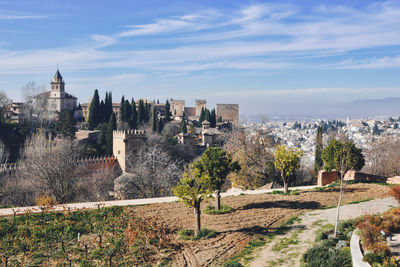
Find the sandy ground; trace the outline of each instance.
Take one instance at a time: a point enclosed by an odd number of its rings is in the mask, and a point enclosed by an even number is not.
[[[300,216],[301,222],[294,224],[292,230],[270,243],[263,249],[255,260],[251,262],[250,266],[256,267],[263,266],[299,266],[302,254],[309,248],[313,246],[316,231],[320,228],[321,225],[331,224],[335,224],[337,208],[330,208],[330,209],[308,212]],[[399,206],[397,202],[392,198],[383,198],[360,203],[342,206],[340,210],[340,219],[343,220],[353,219],[366,214],[380,213],[390,208]],[[273,250],[274,246],[283,240],[292,238],[296,232],[298,235],[297,239],[300,243],[291,245],[287,248],[277,252]]]
[[[339,193],[337,188],[331,188],[328,192],[301,191],[300,195],[289,196],[266,194],[231,196],[222,199],[222,203],[229,205],[235,209],[234,213],[222,215],[201,214],[202,227],[219,231],[218,235],[214,238],[196,241],[182,241],[177,239],[176,232],[183,228],[193,228],[193,209],[186,207],[181,203],[161,203],[132,208],[143,216],[154,216],[167,225],[172,232],[172,238],[176,244],[176,249],[173,254],[173,266],[220,266],[234,255],[241,251],[247,243],[255,237],[264,236],[275,229],[283,222],[296,215],[313,210],[317,210],[312,213],[321,213],[320,217],[325,217],[325,212],[332,212],[319,209],[336,205]],[[383,198],[388,197],[388,187],[374,184],[355,184],[349,186],[344,196],[343,203],[362,200],[369,198]],[[264,254],[269,258],[260,258],[260,263],[255,262],[255,266],[266,266],[270,259],[268,254]],[[380,211],[380,207],[369,207],[368,211]],[[364,210],[359,208],[360,216],[367,210],[368,204]],[[312,231],[302,237],[306,240],[307,235],[311,235]],[[202,209],[208,204],[203,202]],[[209,204],[214,203],[210,199]],[[343,214],[347,214],[344,209]]]

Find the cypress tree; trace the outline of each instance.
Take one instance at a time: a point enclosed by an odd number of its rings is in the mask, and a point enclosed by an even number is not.
[[[321,170],[323,166],[322,154],[323,146],[323,138],[322,127],[320,126],[318,126],[317,133],[316,142],[315,153],[314,172],[317,177],[319,170]]]
[[[105,101],[105,122],[109,122],[108,121],[113,111],[112,106],[112,93],[110,92],[106,92]]]
[[[131,117],[132,109],[129,101],[127,100],[125,100],[125,117],[123,121],[126,122],[128,122],[128,124]]]
[[[210,126],[211,128],[215,128],[216,126],[216,114],[215,109],[213,109],[210,114],[210,119],[209,123],[210,121]]]
[[[155,132],[157,131],[157,122],[158,120],[155,108],[153,106],[152,113],[152,131]]]
[[[101,100],[100,104],[100,108],[99,115],[100,123],[107,122],[107,119],[105,118],[106,114],[105,113],[105,104],[103,100]]]
[[[145,104],[145,122],[148,122],[150,120],[151,114],[151,104],[146,101]]]
[[[170,104],[167,98],[165,106],[165,118],[167,122],[171,121],[171,116],[172,116],[170,108]]]
[[[89,129],[92,130],[96,128],[100,122],[99,115],[100,110],[100,106],[98,90],[96,89],[94,93],[94,95],[92,99],[89,111]]]
[[[131,129],[137,129],[138,121],[138,117],[136,108],[136,104],[133,98],[132,97],[131,108],[131,116],[129,121],[129,125]]]
[[[180,131],[185,134],[187,133],[187,127],[186,120],[182,119],[180,127]]]
[[[120,108],[119,120],[121,121],[125,121],[124,120],[126,116],[125,113],[126,115],[125,108],[125,101],[124,94],[121,99]]]
[[[142,99],[139,100],[138,113],[138,124],[143,124],[145,122],[146,118],[146,112],[144,103]]]
[[[158,120],[157,127],[157,131],[160,135],[161,134],[164,126],[164,119],[160,118],[162,119]]]
[[[204,120],[208,120],[206,121],[210,122],[210,118],[211,116],[210,112],[206,107],[205,111]]]
[[[117,129],[116,118],[115,114],[112,112],[107,126],[106,135],[106,154],[108,155],[112,155],[113,151],[113,131]]]
[[[205,116],[205,112],[204,107],[202,107],[199,119],[200,125],[204,120]]]

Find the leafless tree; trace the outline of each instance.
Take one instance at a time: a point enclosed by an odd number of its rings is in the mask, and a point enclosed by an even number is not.
[[[26,141],[25,148],[18,168],[17,175],[18,178],[33,183],[34,188],[38,194],[45,194],[53,196],[60,203],[65,203],[73,200],[76,192],[76,183],[80,173],[81,169],[78,164],[74,162],[81,152],[77,142],[69,140],[59,139],[52,141],[48,139],[42,134],[35,134]]]
[[[78,201],[103,201],[110,200],[110,191],[113,191],[114,187],[114,181],[118,176],[119,172],[115,168],[103,167],[95,170],[85,170],[83,175],[79,177],[77,184],[77,192],[75,200]]]
[[[370,173],[373,174],[387,177],[400,175],[400,141],[386,138],[380,138],[371,141],[368,145],[368,149],[366,153],[366,163],[365,170]]]
[[[241,130],[236,130],[231,132],[227,138],[224,148],[232,154],[234,160],[238,161],[241,166],[241,170],[237,173],[232,174],[229,176],[234,186],[241,186],[245,188],[256,188],[273,181],[279,181],[279,176],[275,170],[273,162],[274,162],[274,144],[271,138],[261,130],[255,131],[253,135]]]
[[[22,93],[24,101],[24,104],[22,110],[22,116],[30,125],[33,132],[40,127],[46,131],[49,129],[56,118],[55,106],[55,102],[50,101],[45,86],[41,87],[36,85],[36,83],[31,81],[26,84],[22,89]]]
[[[8,157],[8,152],[6,147],[3,141],[1,139],[0,141],[0,165],[5,165],[3,164],[7,163]]]
[[[2,91],[0,91],[0,122],[2,117],[6,111],[6,109],[8,106],[10,102],[6,94]]]
[[[182,174],[183,169],[181,161],[174,160],[167,154],[169,153],[163,151],[159,145],[155,145],[150,147],[144,148],[134,154],[127,160],[128,172],[116,179],[115,184],[115,190],[120,198],[143,198],[167,196],[171,195],[171,188],[176,185],[177,182]]]

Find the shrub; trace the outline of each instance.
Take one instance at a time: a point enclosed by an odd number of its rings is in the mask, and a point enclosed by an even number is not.
[[[328,235],[324,232],[318,232],[315,239],[315,242],[320,242],[322,240],[327,239]]]
[[[40,195],[42,196],[37,197],[35,203],[36,201],[36,205],[39,206],[43,207],[43,209],[48,209],[54,206],[55,205],[57,205],[57,202],[55,198],[51,196],[45,195]]]
[[[306,265],[309,266],[321,266],[325,265],[323,263],[327,261],[329,259],[330,255],[329,249],[325,247],[319,246],[315,246],[307,250],[305,254],[303,254],[303,261],[308,264]]]
[[[234,210],[233,208],[227,205],[224,205],[222,204],[219,211],[215,210],[215,207],[213,206],[207,206],[204,210],[203,208],[203,213],[211,215],[227,214],[233,212]]]
[[[333,250],[327,247],[316,246],[311,248],[304,254],[302,259],[306,266],[311,267],[329,266],[330,267],[352,267],[352,261],[350,252],[349,248],[343,248],[339,250]]]
[[[324,187],[317,187],[313,189],[316,191],[319,192],[324,192],[326,188]]]
[[[363,257],[363,261],[367,262],[372,265],[375,263],[382,264],[385,256],[383,254],[371,253],[366,253]]]
[[[292,195],[299,195],[300,194],[298,190],[292,190],[294,191],[290,191],[289,194]]]
[[[197,240],[205,238],[206,239],[215,237],[218,233],[214,230],[211,230],[204,228],[200,230],[197,236],[194,235],[194,231],[190,229],[182,229],[178,231],[178,233],[179,239],[184,240]]]
[[[390,189],[390,195],[394,198],[400,203],[400,186],[398,185],[394,185],[396,186],[391,186]]]

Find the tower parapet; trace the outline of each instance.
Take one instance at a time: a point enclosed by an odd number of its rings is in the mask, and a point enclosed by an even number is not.
[[[126,161],[131,153],[137,152],[146,142],[146,136],[145,131],[141,130],[136,130],[130,129],[132,130],[119,130],[113,131],[113,154],[117,159],[122,171],[126,173]]]

